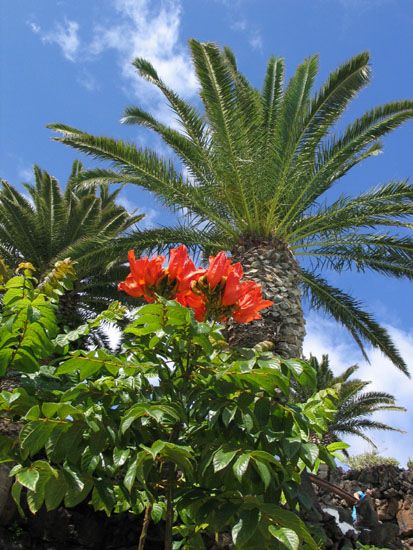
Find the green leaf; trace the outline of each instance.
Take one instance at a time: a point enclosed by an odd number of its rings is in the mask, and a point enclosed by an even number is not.
[[[36,514],[42,506],[44,501],[44,489],[43,491],[39,490],[39,486],[36,491],[27,491],[27,495],[26,496],[27,502],[29,509],[32,513],[32,514]]]
[[[112,486],[113,484],[107,481],[95,480],[92,495],[91,501],[93,506],[95,510],[100,511],[104,511],[108,517],[110,516],[112,511],[115,504],[115,498],[114,491]]]
[[[237,450],[226,451],[225,452],[223,448],[219,448],[214,455],[213,462],[214,472],[217,472],[227,467],[233,459],[237,452]]]
[[[152,521],[156,524],[160,522],[163,516],[164,512],[164,507],[161,503],[155,502],[152,507],[151,513],[151,517]]]
[[[222,412],[222,420],[226,428],[234,418],[236,414],[237,410],[237,406],[232,406],[230,407],[225,407],[223,411]]]
[[[264,485],[265,489],[267,489],[271,481],[272,477],[271,471],[267,464],[258,459],[254,459],[254,464],[261,479]]]
[[[22,485],[30,490],[35,491],[37,483],[38,483],[40,476],[39,472],[33,467],[28,467],[21,470],[17,472],[16,477],[17,481]]]
[[[43,421],[32,421],[24,427],[20,434],[20,440],[22,449],[27,451],[27,452],[31,457],[38,452],[46,443],[55,426],[54,424]]]
[[[59,418],[64,418],[78,414],[79,414],[79,409],[75,407],[68,403],[62,403],[46,402],[42,404],[42,411],[44,415],[48,418],[52,418],[56,413]]]
[[[312,550],[319,550],[314,540],[307,529],[303,521],[293,512],[284,509],[274,504],[267,503],[263,504],[260,503],[259,506],[262,512],[266,514],[271,518],[279,525],[292,530],[299,536],[300,540],[304,540]]]
[[[299,451],[301,447],[302,442],[300,438],[296,437],[298,438],[284,438],[281,443],[284,453],[288,459],[292,459]]]
[[[81,469],[89,474],[92,474],[100,463],[101,459],[100,453],[96,454],[88,445],[84,450],[81,456]]]
[[[6,348],[4,349],[0,349],[0,376],[4,376],[5,373],[9,366],[11,359],[14,354],[14,350],[10,348]]]
[[[251,451],[250,453],[251,457],[252,457],[259,460],[273,464],[278,468],[281,468],[281,462],[269,453],[265,451]]]
[[[134,484],[140,459],[140,452],[135,459],[131,462],[125,475],[125,477],[123,482],[128,491],[131,492]]]
[[[113,458],[114,466],[117,468],[121,466],[125,463],[128,458],[130,454],[130,449],[120,449],[116,447],[115,447],[113,451]]]
[[[266,397],[262,397],[256,401],[254,409],[254,414],[257,421],[260,427],[261,428],[265,427],[269,420],[271,407],[270,403],[270,399]]]
[[[345,443],[341,441],[336,441],[338,442],[333,442],[327,445],[326,448],[328,451],[332,453],[339,450],[343,450],[349,448],[349,444]]]
[[[25,515],[23,510],[21,506],[21,492],[23,487],[20,483],[16,481],[12,486],[11,492],[14,502],[15,502],[19,512],[20,516],[24,517]]]
[[[193,466],[192,462],[193,458],[192,449],[182,446],[171,443],[165,443],[161,452],[160,453],[163,458],[170,460],[176,464],[180,470],[181,469],[188,479],[191,479],[193,476]]]
[[[167,422],[179,421],[180,417],[175,408],[169,405],[156,403],[149,403],[145,404],[139,404],[132,407],[129,410],[122,420],[121,425],[122,433],[125,433],[130,427],[135,420],[144,416],[148,416],[152,418],[158,423]]]
[[[66,461],[63,467],[63,473],[68,484],[70,489],[79,492],[83,491],[85,485],[84,476],[79,472],[72,466],[71,467]]]
[[[258,509],[253,509],[251,510],[246,510],[241,513],[239,521],[234,525],[231,532],[233,541],[236,547],[241,547],[249,541],[253,536],[257,528],[259,521],[260,514]]]
[[[305,443],[301,445],[300,452],[300,456],[305,463],[309,468],[313,467],[318,457],[319,453],[319,449],[317,445],[312,443]]]
[[[268,528],[269,533],[283,544],[288,550],[299,550],[299,538],[297,534],[291,529],[284,527],[277,527],[271,524]]]
[[[251,458],[249,453],[243,453],[238,457],[233,466],[233,470],[235,475],[239,482],[241,482],[242,478],[246,471],[247,471],[250,459]]]
[[[73,507],[84,501],[88,496],[93,487],[92,480],[84,478],[84,481],[82,481],[83,488],[79,491],[79,485],[70,485],[70,483],[65,495],[64,502],[65,506],[69,507]],[[65,479],[67,482],[69,478],[66,475]]]
[[[45,504],[48,511],[55,509],[60,505],[65,495],[67,487],[66,483],[62,475],[57,476],[59,477],[51,477],[48,481],[45,487]]]

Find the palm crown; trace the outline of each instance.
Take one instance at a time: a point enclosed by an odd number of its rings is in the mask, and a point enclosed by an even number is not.
[[[35,165],[34,170],[35,183],[24,185],[31,198],[26,197],[4,180],[0,194],[0,256],[12,267],[22,260],[29,261],[34,265],[40,277],[46,275],[57,261],[70,257],[75,263],[78,280],[75,284],[75,293],[68,293],[66,301],[74,301],[70,314],[76,318],[67,319],[68,324],[75,325],[79,318],[91,313],[95,313],[116,296],[116,282],[128,272],[124,264],[124,254],[116,255],[116,247],[109,246],[109,243],[119,243],[126,238],[125,232],[136,224],[143,216],[130,214],[126,209],[115,203],[120,190],[110,193],[107,185],[101,185],[99,196],[86,189],[75,188],[74,183],[75,179],[82,171],[82,164],[76,160],[66,187],[63,191],[57,180]]]
[[[58,140],[95,157],[113,163],[113,169],[95,169],[83,172],[76,180],[86,186],[107,183],[134,183],[152,192],[166,205],[184,213],[187,224],[173,228],[158,229],[139,235],[141,246],[179,242],[202,246],[204,250],[224,249],[233,251],[240,242],[270,241],[284,244],[296,259],[309,258],[298,270],[301,287],[309,296],[312,306],[326,311],[348,328],[364,352],[363,341],[378,347],[401,369],[407,373],[407,367],[387,333],[355,299],[329,284],[319,273],[323,266],[340,272],[345,269],[371,270],[397,277],[412,277],[412,238],[397,234],[393,228],[411,228],[408,218],[413,212],[413,187],[405,181],[393,181],[353,197],[343,196],[333,202],[322,202],[322,195],[354,166],[381,151],[380,138],[413,116],[413,101],[407,100],[390,103],[373,109],[354,121],[341,134],[333,135],[332,129],[353,97],[368,83],[370,75],[368,53],[363,53],[352,58],[334,71],[318,92],[313,94],[312,89],[318,66],[317,56],[306,58],[285,87],[283,59],[273,57],[269,60],[262,90],[255,89],[237,69],[235,58],[229,49],[220,50],[216,45],[191,40],[190,45],[204,109],[202,114],[181,98],[163,82],[152,65],[144,59],[135,59],[134,64],[140,75],[159,88],[166,98],[178,120],[181,130],[172,129],[138,107],[127,108],[122,122],[143,125],[157,132],[182,161],[185,169],[180,173],[173,162],[162,159],[153,151],[138,149],[132,144],[104,137],[97,137],[62,124],[49,126],[63,134]]]
[[[367,436],[366,431],[372,430],[401,431],[389,425],[371,418],[374,413],[385,411],[405,411],[405,409],[396,405],[394,396],[384,392],[364,391],[371,382],[354,378],[350,379],[357,371],[359,367],[355,365],[348,368],[336,377],[330,367],[328,356],[324,355],[320,362],[314,356],[310,357],[310,363],[315,368],[317,376],[317,389],[320,390],[333,387],[337,387],[337,409],[332,420],[329,424],[329,428],[326,438],[338,441],[342,435],[355,435],[364,439],[374,446],[373,441]],[[307,388],[297,388],[297,399],[308,399],[311,395]]]

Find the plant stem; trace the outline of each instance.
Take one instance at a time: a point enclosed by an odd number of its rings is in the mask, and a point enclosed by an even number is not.
[[[150,520],[150,517],[152,509],[152,504],[148,504],[146,508],[143,523],[141,532],[139,540],[138,550],[144,550],[148,528]]]

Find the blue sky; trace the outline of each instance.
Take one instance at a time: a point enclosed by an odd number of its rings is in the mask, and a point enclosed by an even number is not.
[[[373,74],[372,82],[353,103],[344,118],[344,122],[381,103],[413,96],[413,49],[411,38],[413,22],[413,2],[409,0],[164,0],[41,0],[4,0],[0,6],[1,47],[0,52],[0,176],[17,185],[31,180],[31,167],[35,162],[64,182],[76,153],[50,140],[51,132],[44,127],[49,122],[63,122],[96,134],[101,133],[151,147],[166,155],[168,150],[147,131],[120,125],[119,120],[126,105],[137,104],[151,110],[167,122],[173,122],[169,110],[152,88],[138,79],[129,62],[140,55],[151,60],[165,80],[183,95],[196,103],[196,86],[186,44],[190,37],[229,45],[235,51],[240,68],[255,85],[261,86],[266,60],[272,54],[285,57],[289,75],[302,59],[313,53],[320,53],[319,85],[340,62],[363,50],[370,51]],[[411,283],[368,274],[350,274],[329,277],[332,282],[359,297],[391,332],[413,371],[413,295]],[[334,324],[314,313],[308,312],[306,351],[319,355],[329,352],[336,371],[358,362],[363,377],[372,380],[372,388],[394,393],[407,408],[412,401],[413,383],[402,376],[377,351],[371,354],[371,364],[367,365],[347,335]],[[411,121],[385,139],[384,154],[369,160],[342,180],[335,192],[353,194],[392,179],[403,179],[413,174],[412,146],[413,126]],[[413,414],[392,413],[382,418],[408,431],[406,435],[375,434],[381,452],[398,457],[403,462],[413,455]],[[149,195],[135,188],[126,188],[121,199],[128,208],[138,208],[146,213],[146,225],[167,224],[174,218]],[[364,443],[354,441],[354,453],[366,450]],[[88,167],[95,164],[89,159],[84,159]]]

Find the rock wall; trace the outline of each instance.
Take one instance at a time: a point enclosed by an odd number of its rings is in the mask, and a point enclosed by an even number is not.
[[[351,513],[351,507],[343,500],[317,488],[320,504],[324,511],[323,523],[329,540],[325,544],[325,548],[337,549],[345,547],[350,548],[356,548],[356,540],[364,544],[368,544],[391,549],[413,549],[413,470],[405,470],[389,465],[382,465],[358,471],[344,471],[339,469],[330,473],[327,479],[352,494],[358,490],[368,491],[369,495],[368,499],[377,516],[370,526],[364,525],[360,514],[361,524],[358,529],[346,530],[350,526],[341,524],[352,524]],[[337,518],[342,528],[337,531]],[[331,516],[336,516],[335,522],[331,520]]]

